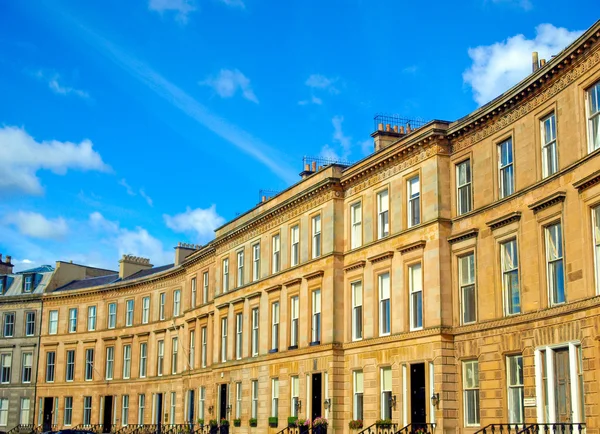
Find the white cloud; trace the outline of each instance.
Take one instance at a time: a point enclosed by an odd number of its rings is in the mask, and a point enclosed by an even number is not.
[[[211,76],[198,83],[201,85],[212,87],[217,94],[223,98],[231,98],[237,93],[238,89],[241,91],[244,98],[255,103],[259,102],[251,86],[250,81],[242,72],[237,69],[232,70],[222,69],[217,76]]]
[[[504,92],[531,73],[531,56],[533,51],[539,52],[540,58],[550,59],[552,55],[557,54],[575,39],[581,35],[583,31],[570,31],[564,28],[558,28],[550,24],[541,24],[535,28],[536,36],[532,39],[528,39],[522,34],[511,37],[504,41],[487,46],[480,46],[467,50],[472,61],[471,67],[463,73],[463,81],[472,88],[474,100],[479,104],[483,105]]]
[[[153,200],[146,194],[144,189],[142,188],[138,191],[140,192],[140,196],[146,200],[147,204],[151,207],[153,207]]]
[[[127,183],[127,182],[124,178],[119,181],[119,185],[123,186],[126,190],[127,194],[131,196],[137,196],[138,193]],[[153,200],[147,194],[143,188],[139,188],[139,195],[146,201],[148,205],[152,207],[153,205]]]
[[[148,6],[149,9],[160,13],[168,12],[172,12],[176,13],[176,20],[182,24],[186,24],[188,20],[188,15],[192,12],[196,10],[196,5],[194,0],[150,0]]]
[[[167,227],[177,232],[188,233],[195,233],[198,237],[198,242],[203,242],[210,240],[214,237],[214,230],[225,223],[225,219],[216,212],[216,205],[213,205],[206,209],[198,208],[192,210],[190,207],[187,207],[185,212],[173,216],[163,215]]]
[[[405,74],[413,75],[417,73],[418,69],[418,66],[416,65],[411,65],[402,69],[402,72]]]
[[[232,7],[245,8],[245,3],[241,0],[220,0],[221,2],[222,3],[228,6]]]
[[[58,175],[64,175],[68,169],[90,170],[104,172],[111,172],[110,167],[103,162],[101,156],[93,148],[92,142],[86,139],[78,144],[53,140],[49,141],[38,142],[23,129],[18,127],[6,126],[0,129],[0,193],[17,192],[31,194],[40,194],[44,191],[36,172],[43,169],[49,170]]]
[[[315,89],[319,89],[326,90],[333,94],[339,93],[339,91],[334,85],[338,80],[338,78],[329,78],[323,75],[319,74],[311,74],[304,84],[309,87]]]
[[[332,125],[334,129],[332,137],[332,141],[334,145],[325,144],[321,150],[320,155],[323,158],[338,161],[346,161],[348,158],[352,150],[352,138],[344,134],[342,126],[345,117],[337,115],[332,118]]]
[[[528,11],[532,9],[533,5],[531,1],[529,0],[490,0],[495,4],[505,4],[523,9],[523,10]]]
[[[341,161],[342,159],[338,154],[330,145],[326,144],[322,147],[319,156],[322,158],[332,161]]]
[[[83,90],[70,87],[60,83],[61,77],[59,73],[39,70],[32,75],[38,79],[47,83],[49,88],[55,93],[61,95],[74,95],[80,97],[84,99],[89,99],[90,97],[89,93]]]
[[[374,144],[373,139],[369,139],[362,141],[360,144],[361,151],[364,156],[371,154],[374,150]]]
[[[4,219],[4,222],[17,228],[20,233],[29,237],[45,239],[59,239],[65,236],[70,231],[64,218],[60,217],[53,219],[49,219],[38,213],[25,211],[19,211],[17,212],[8,214]]]
[[[312,95],[310,100],[302,100],[297,103],[300,105],[306,105],[310,104],[321,105],[322,103],[322,99]]]
[[[137,195],[136,194],[131,187],[126,181],[125,179],[121,179],[119,182],[119,185],[124,186],[126,190],[128,195],[133,196]]]
[[[100,212],[96,211],[89,215],[89,223],[92,228],[99,231],[110,233],[114,233],[118,232],[119,228],[118,222],[114,222],[106,219],[104,217]]]

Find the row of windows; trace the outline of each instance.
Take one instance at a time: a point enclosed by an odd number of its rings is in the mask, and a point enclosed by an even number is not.
[[[13,354],[10,352],[0,353],[0,383],[5,384],[10,384],[12,381],[12,376]],[[32,379],[33,352],[23,352],[21,356],[21,369],[20,382],[26,384],[31,383]]]
[[[24,274],[22,281],[22,293],[30,293],[35,289],[36,283],[40,281],[42,276],[38,274]],[[4,295],[4,294],[8,289],[13,278],[4,274],[3,276],[0,276],[0,295]]]
[[[16,319],[16,312],[6,312],[3,314],[2,331],[2,337],[6,338],[10,338],[19,336],[18,330],[15,323]],[[36,312],[32,311],[27,311],[29,312],[25,312],[25,325],[23,331],[23,336],[30,337],[35,335],[36,329],[35,321],[36,319]]]
[[[20,404],[19,423],[23,425],[30,424],[31,422],[30,418],[31,402],[30,398],[26,397],[22,397],[20,400]],[[8,398],[0,398],[0,427],[7,426],[8,422],[9,406],[10,403]]]

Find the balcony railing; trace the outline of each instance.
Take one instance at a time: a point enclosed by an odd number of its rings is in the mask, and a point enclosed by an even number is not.
[[[478,430],[475,434],[516,434],[525,428],[527,426],[524,424],[508,424],[500,423],[498,424],[490,424]]]
[[[392,423],[380,424],[375,423],[359,432],[359,434],[394,434],[398,431],[398,426],[396,423]]]
[[[517,432],[517,434],[582,434],[585,430],[585,423],[553,423],[549,424],[545,423],[537,424],[526,424],[522,429]]]
[[[400,429],[394,434],[433,434],[435,430],[436,424],[434,423],[411,423]]]
[[[26,434],[33,433],[35,430],[35,426],[32,424],[18,424],[18,425],[14,427],[7,432],[7,434]]]

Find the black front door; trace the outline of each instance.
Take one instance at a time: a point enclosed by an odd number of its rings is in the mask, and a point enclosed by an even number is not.
[[[107,433],[111,432],[112,428],[112,420],[113,400],[113,396],[106,396],[104,397],[103,420],[103,433]]]
[[[156,395],[156,434],[160,434],[161,432],[161,424],[163,420],[163,395],[164,394],[160,393]]]
[[[312,408],[311,419],[313,420],[318,417],[322,416],[322,412],[321,408],[322,402],[322,373],[317,373],[312,375],[312,391],[311,410]]]
[[[52,416],[54,405],[54,399],[51,397],[45,397],[43,401],[43,431],[52,431]]]
[[[194,419],[195,399],[195,394],[193,389],[188,391],[188,417],[187,419],[190,424],[192,424],[196,421]]]
[[[426,423],[426,407],[427,401],[426,397],[425,374],[425,364],[423,363],[411,365],[411,423],[413,424]]]
[[[221,385],[220,386],[220,408],[219,417],[222,419],[227,419],[227,384],[223,384]]]

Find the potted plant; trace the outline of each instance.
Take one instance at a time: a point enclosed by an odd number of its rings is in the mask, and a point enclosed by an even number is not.
[[[322,417],[318,417],[314,419],[312,426],[313,426],[312,430],[314,434],[326,434],[327,432],[328,420]]]
[[[276,417],[269,417],[268,420],[269,426],[273,428],[276,428],[278,425],[278,418]]]
[[[296,422],[298,418],[294,416],[291,416],[287,418],[288,423],[288,427],[294,427],[296,426]]]
[[[376,426],[384,428],[388,428],[392,426],[392,421],[389,419],[381,419],[376,421]]]
[[[252,427],[257,427],[257,419],[255,418],[250,418],[249,421],[249,426]]]
[[[358,430],[363,428],[363,421],[359,419],[360,420],[351,420],[349,423],[349,428],[352,430]]]
[[[310,427],[310,420],[308,419],[298,418],[296,421],[296,425],[299,429],[299,434],[307,434]]]
[[[204,427],[204,419],[200,418],[198,418],[197,421],[198,425],[202,427],[203,425]]]
[[[237,418],[233,420],[233,425],[236,427],[240,427],[241,425],[241,419],[239,418]]]
[[[229,434],[229,421],[226,419],[221,419],[220,424],[220,434]]]
[[[211,434],[217,434],[219,429],[217,420],[212,419],[212,420],[209,421],[210,433]]]

